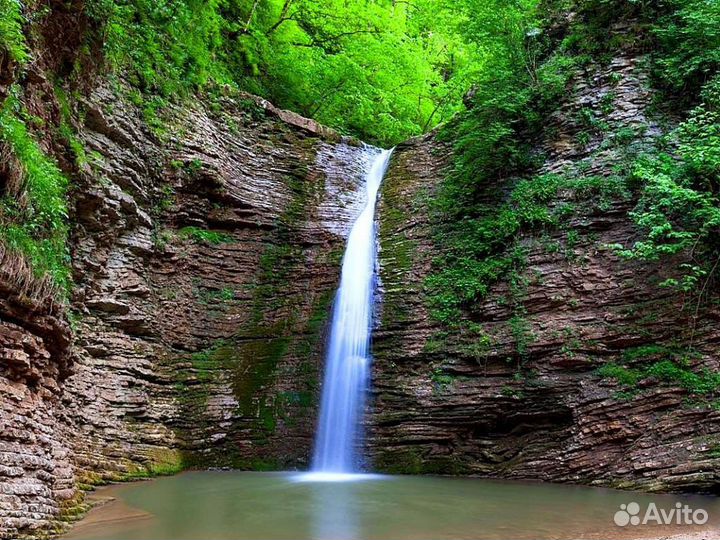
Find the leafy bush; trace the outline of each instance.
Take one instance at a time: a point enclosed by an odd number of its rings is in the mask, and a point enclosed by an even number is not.
[[[716,76],[702,90],[701,94],[702,103],[691,111],[689,119],[680,126],[678,130],[680,145],[679,152],[689,167],[689,174],[693,175],[692,186],[710,192],[716,192],[720,186],[720,76]]]
[[[643,376],[639,370],[632,369],[612,363],[608,363],[598,368],[597,373],[601,378],[609,378],[617,380],[622,385],[630,387],[634,387]]]
[[[668,0],[669,13],[659,20],[653,29],[658,41],[659,49],[655,56],[656,75],[661,83],[675,93],[684,92],[694,97],[705,82],[711,79],[720,67],[720,2],[709,0]]]
[[[678,384],[691,393],[696,394],[710,394],[715,392],[720,386],[720,373],[714,373],[707,370],[700,374],[695,373],[678,365],[670,360],[664,360],[650,366],[645,372],[647,376],[654,377],[664,382],[674,383]]]
[[[186,93],[207,83],[211,77],[220,81],[229,80],[221,71],[221,64],[215,63],[215,55],[220,42],[220,34],[223,21],[218,11],[219,1],[185,0],[178,1],[162,0],[91,0],[87,5],[88,14],[98,23],[102,24],[106,58],[111,66],[117,68],[128,66],[132,83],[141,90],[167,96],[177,93]]]
[[[55,163],[46,156],[38,144],[29,133],[26,124],[20,117],[22,110],[16,98],[8,98],[0,110],[0,141],[5,144],[19,165],[23,181],[21,197],[13,197],[7,193],[0,201],[0,236],[7,247],[28,257],[38,278],[48,274],[61,289],[68,290],[70,283],[69,255],[66,243],[68,233],[66,193],[68,182]]]
[[[664,359],[642,368],[630,368],[611,363],[601,366],[596,372],[600,377],[614,379],[621,385],[633,389],[641,381],[652,377],[662,382],[680,386],[692,394],[701,395],[712,395],[720,388],[720,373],[704,370],[699,374],[679,364],[677,360]]]
[[[514,182],[504,204],[496,201],[503,196],[491,188],[501,178],[525,175],[535,167],[536,161],[529,140],[543,128],[543,119],[557,104],[578,66],[575,58],[561,53],[547,55],[552,46],[535,14],[536,3],[531,1],[510,4],[492,1],[481,8],[473,3],[478,12],[464,31],[467,40],[476,42],[486,56],[468,99],[469,110],[459,115],[440,132],[440,137],[453,142],[453,167],[431,203],[432,218],[436,232],[435,243],[441,254],[434,261],[434,272],[426,281],[432,313],[438,319],[447,323],[459,320],[462,313],[487,294],[491,285],[511,275],[517,275],[524,265],[524,250],[516,241],[521,232],[556,226],[562,218],[562,209],[552,210],[550,203],[560,189],[568,186],[568,180],[555,175],[546,175]]]
[[[522,267],[523,260],[517,251],[517,239],[524,231],[555,226],[566,217],[559,209],[549,210],[553,196],[559,189],[573,189],[576,199],[592,199],[599,209],[607,209],[613,200],[630,198],[629,185],[635,188],[640,200],[631,215],[644,234],[632,247],[617,246],[622,255],[654,262],[668,257],[677,259],[678,276],[663,284],[689,290],[705,290],[720,265],[720,117],[718,101],[720,82],[711,78],[720,64],[720,4],[703,0],[670,0],[661,3],[638,0],[589,0],[568,2],[549,0],[542,3],[542,20],[537,20],[532,1],[501,5],[491,1],[464,30],[467,40],[475,40],[487,55],[468,102],[471,108],[442,130],[445,137],[454,143],[454,167],[433,201],[436,244],[441,253],[427,282],[432,310],[438,319],[451,322],[485,295],[493,282],[511,276]],[[629,179],[624,171],[608,178],[582,178],[556,183],[552,176],[519,182],[505,194],[490,191],[500,178],[527,175],[533,168],[534,157],[527,142],[542,129],[542,120],[563,97],[570,79],[586,61],[603,61],[616,47],[648,48],[657,39],[653,60],[658,80],[669,89],[695,91],[709,80],[701,94],[701,101],[675,133],[677,153],[656,152],[635,161]],[[578,142],[589,142],[591,132],[605,131],[607,126],[589,109],[580,111],[578,122],[585,127]],[[608,143],[620,148],[640,136],[633,128],[618,131]],[[614,25],[628,19],[634,20],[633,30],[616,33]],[[540,196],[545,187],[548,194],[519,203],[529,185]],[[600,102],[604,110],[610,111],[613,95]],[[565,16],[572,7],[577,15],[570,20]],[[499,207],[493,201],[505,197],[507,202]]]
[[[478,213],[484,217],[476,219],[466,218],[442,227],[438,235],[441,240],[444,253],[433,262],[438,271],[429,276],[426,283],[434,316],[442,321],[449,322],[458,319],[461,307],[468,307],[487,294],[490,286],[505,276],[513,269],[518,270],[524,265],[525,255],[521,248],[507,249],[512,244],[517,233],[522,229],[530,229],[555,224],[556,218],[548,209],[547,202],[555,195],[561,183],[560,177],[550,175],[530,180],[524,180],[518,183],[507,203],[498,207],[486,206],[484,211],[478,208]],[[447,195],[442,193],[438,199],[441,205]]]
[[[720,373],[704,369],[699,373],[694,372],[690,367],[690,360],[698,355],[690,350],[676,346],[668,346],[656,344],[649,344],[625,350],[623,354],[623,360],[636,367],[631,368],[613,363],[609,363],[602,366],[597,370],[597,374],[602,377],[615,379],[622,385],[629,388],[635,388],[640,381],[652,378],[662,382],[680,386],[692,394],[708,396],[715,393],[720,387]]]
[[[677,256],[677,277],[665,281],[662,285],[677,287],[684,291],[705,290],[717,272],[720,259],[720,199],[717,192],[720,187],[720,77],[715,77],[702,92],[703,102],[692,111],[688,119],[673,133],[678,143],[677,156],[659,152],[642,157],[636,162],[631,178],[632,182],[640,186],[640,199],[631,216],[645,235],[631,247],[615,246],[620,254],[628,258],[654,261]]]
[[[23,19],[21,9],[21,3],[17,0],[0,0],[0,60],[5,53],[14,61],[23,64],[28,58],[28,51],[26,46],[22,28]]]

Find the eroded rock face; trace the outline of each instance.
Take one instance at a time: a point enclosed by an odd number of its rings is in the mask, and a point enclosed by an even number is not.
[[[311,448],[325,328],[339,274],[339,264],[347,233],[363,202],[362,176],[372,150],[311,121],[277,109],[257,98],[241,95],[174,111],[164,131],[151,131],[138,110],[105,86],[88,96],[80,134],[88,159],[74,185],[72,253],[75,286],[72,299],[73,343],[61,313],[1,304],[0,347],[4,362],[0,372],[0,450],[3,456],[0,478],[1,538],[55,528],[63,507],[68,518],[78,506],[77,485],[176,471],[183,467],[293,468],[306,466]]]
[[[7,269],[18,262],[11,256],[3,253],[3,266],[0,272],[0,403],[0,538],[16,538],[18,531],[30,532],[47,527],[59,513],[62,505],[70,503],[76,496],[75,480],[72,467],[72,456],[66,436],[66,429],[57,412],[60,407],[61,386],[69,366],[70,329],[57,307],[48,302],[23,294],[19,283]]]
[[[213,106],[219,113],[202,108],[176,112],[167,142],[158,142],[130,108],[119,108],[117,97],[101,88],[90,99],[84,138],[89,152],[96,152],[91,178],[104,179],[82,190],[78,198],[74,269],[79,279],[75,302],[80,314],[75,352],[76,373],[65,384],[69,413],[91,435],[78,450],[81,466],[100,475],[134,473],[137,467],[160,470],[185,465],[251,467],[296,467],[306,464],[311,442],[324,329],[336,283],[345,236],[362,197],[360,187],[367,149],[311,122],[249,98],[222,99]]]
[[[566,229],[526,235],[521,241],[528,253],[521,304],[524,312],[522,329],[514,323],[508,283],[497,284],[475,312],[486,338],[442,334],[443,329],[428,313],[423,284],[431,269],[434,233],[428,222],[427,200],[447,172],[449,149],[429,135],[398,147],[385,182],[379,207],[383,309],[375,336],[373,413],[368,421],[370,450],[375,466],[384,471],[458,473],[655,489],[717,491],[720,438],[720,414],[707,399],[700,404],[680,388],[650,380],[633,395],[611,379],[603,379],[595,373],[601,364],[643,354],[652,359],[661,346],[692,344],[699,354],[691,361],[693,369],[718,369],[718,309],[712,302],[700,309],[696,322],[683,297],[656,285],[668,276],[662,267],[625,262],[604,246],[631,241],[637,234],[628,216],[633,201],[615,200],[602,209],[575,216],[567,229],[578,232],[571,240]],[[662,131],[645,114],[651,99],[639,58],[632,54],[618,57],[605,68],[588,71],[575,85],[573,96],[548,122],[547,138],[539,143],[547,159],[542,172],[609,176],[631,142],[614,138],[632,128],[632,143],[640,148]],[[579,137],[585,128],[577,119],[582,108],[596,111],[609,101],[613,105],[604,118],[611,128]],[[554,204],[575,203],[570,193],[562,194]],[[493,191],[506,194],[509,181]]]

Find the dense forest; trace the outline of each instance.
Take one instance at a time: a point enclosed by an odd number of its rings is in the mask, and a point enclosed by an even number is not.
[[[461,99],[482,59],[477,44],[460,33],[473,11],[472,3],[427,1],[411,2],[323,1],[294,0],[193,2],[118,2],[105,0],[89,3],[88,12],[103,29],[102,41],[109,67],[125,74],[145,99],[149,115],[163,106],[163,100],[211,86],[229,85],[270,99],[275,103],[372,142],[388,145],[433,127],[459,109]]]

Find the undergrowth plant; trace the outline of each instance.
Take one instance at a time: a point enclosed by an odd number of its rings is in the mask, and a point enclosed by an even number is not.
[[[10,192],[7,184],[0,200],[0,238],[7,248],[27,257],[37,278],[49,276],[60,290],[68,291],[70,284],[69,256],[67,244],[68,229],[66,192],[68,188],[68,182],[53,160],[48,157],[30,133],[23,117],[24,111],[16,97],[9,97],[0,109],[0,140],[8,158],[5,162],[6,175],[19,175],[15,182],[17,190]]]
[[[677,148],[674,153],[658,151],[639,158],[632,172],[631,181],[639,187],[639,203],[630,215],[643,233],[643,237],[629,246],[618,245],[614,246],[623,257],[654,262],[667,260],[676,261],[674,276],[662,282],[660,286],[673,287],[687,293],[698,293],[701,297],[709,290],[716,279],[720,262],[720,198],[717,193],[720,186],[720,77],[716,77],[706,85],[701,94],[702,102],[690,112],[689,118],[673,132]]]
[[[231,241],[232,241],[232,237],[225,233],[200,228],[193,226],[188,226],[179,230],[180,235],[192,239],[197,242],[204,243],[211,245],[217,245]]]
[[[430,204],[438,254],[426,284],[433,315],[447,325],[473,315],[473,309],[497,281],[508,280],[523,268],[522,244],[524,235],[562,226],[578,209],[556,205],[558,193],[572,191],[576,200],[592,200],[599,210],[609,207],[613,200],[635,198],[638,203],[630,215],[642,233],[631,245],[613,246],[622,256],[664,265],[675,273],[661,284],[702,296],[712,291],[720,266],[720,83],[716,74],[720,65],[720,3],[701,0],[669,0],[663,3],[620,0],[591,0],[570,3],[578,10],[571,22],[564,17],[568,2],[544,1],[540,18],[527,6],[495,7],[506,21],[485,29],[479,21],[469,31],[481,34],[490,55],[466,101],[470,108],[445,127],[439,136],[454,142],[453,168]],[[667,91],[666,99],[676,104],[695,103],[686,120],[656,150],[624,161],[610,177],[602,178],[587,177],[579,171],[574,179],[549,175],[533,176],[539,160],[531,142],[543,129],[543,119],[561,102],[573,77],[577,77],[588,63],[607,63],[618,48],[652,50],[649,64],[656,84]],[[581,109],[576,120],[583,127],[577,143],[589,143],[592,132],[601,135],[610,127],[591,109]],[[642,130],[618,127],[602,147],[624,148],[643,136]],[[615,95],[613,90],[600,103],[600,113],[610,114]],[[632,19],[633,29],[617,32],[618,23]],[[567,250],[571,250],[579,235],[569,232]]]
[[[641,385],[648,386],[653,380],[657,383],[678,386],[694,396],[705,398],[713,397],[720,389],[720,373],[705,368],[698,371],[692,369],[691,365],[692,353],[682,349],[660,346],[646,346],[625,351],[622,364],[614,362],[607,363],[601,366],[596,370],[596,374],[602,378],[615,380],[623,389],[622,395],[632,397],[641,389]]]
[[[28,59],[29,55],[22,28],[23,20],[21,3],[17,0],[0,0],[0,58],[5,55],[15,62],[23,65]],[[1,61],[0,65],[5,65]]]

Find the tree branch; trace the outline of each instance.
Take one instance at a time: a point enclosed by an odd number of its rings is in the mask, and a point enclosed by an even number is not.
[[[266,36],[269,36],[273,33],[285,22],[289,20],[293,20],[293,18],[288,16],[288,13],[291,6],[293,0],[285,0],[280,16],[279,20],[269,28],[266,32]]]
[[[245,25],[244,30],[246,34],[249,30],[249,28],[260,0],[255,0],[246,22]]]

